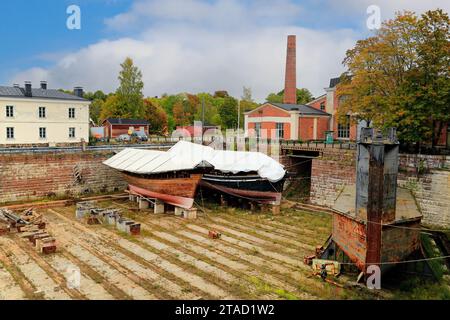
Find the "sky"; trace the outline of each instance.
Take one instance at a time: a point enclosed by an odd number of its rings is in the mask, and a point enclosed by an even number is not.
[[[370,36],[375,32],[368,29],[366,22],[372,14],[366,11],[370,5],[378,6],[382,20],[392,18],[397,11],[409,10],[419,13],[438,7],[450,13],[450,0],[267,0],[3,0],[0,6],[0,86],[30,81],[37,87],[40,80],[47,80],[49,88],[72,88],[79,85],[90,91],[101,90],[112,93],[117,87],[120,64],[128,55],[143,72],[145,96],[158,96],[183,92],[193,93],[226,90],[234,96],[241,97],[243,86],[250,87],[256,102],[263,102],[268,93],[283,90],[287,34],[297,35],[297,87],[306,87],[316,96],[323,94],[330,78],[338,76],[345,70],[342,63],[346,50],[352,48],[357,40]],[[77,5],[81,12],[81,28],[73,30],[67,28],[66,22],[70,15],[66,12],[69,5]]]

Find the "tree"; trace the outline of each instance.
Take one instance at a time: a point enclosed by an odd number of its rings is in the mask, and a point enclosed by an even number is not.
[[[144,118],[150,123],[149,129],[152,134],[164,135],[167,134],[168,126],[168,118],[166,113],[162,107],[158,103],[157,99],[152,98],[148,98],[144,100],[145,115]]]
[[[250,87],[245,87],[244,85],[243,90],[243,94],[241,98],[241,100],[246,101],[252,102],[253,101],[252,96],[252,91]]]
[[[309,90],[305,88],[301,88],[296,90],[297,100],[297,104],[304,104],[308,103],[313,100],[315,99]],[[284,95],[284,92],[283,93]]]
[[[259,104],[252,101],[245,100],[241,100],[240,103],[240,128],[244,128],[245,121],[245,117],[244,113],[252,110],[258,107],[259,105]]]
[[[225,97],[223,105],[219,108],[219,113],[221,120],[222,127],[226,129],[231,128],[236,128],[237,126],[237,101],[235,98],[231,97]]]
[[[108,96],[102,91],[101,90],[97,90],[94,94],[93,92],[92,98],[94,98],[91,100],[96,100],[96,99],[104,101],[106,100]]]
[[[202,100],[204,103],[204,116],[205,124],[209,124],[220,125],[220,117],[218,114],[218,106],[223,104],[223,98],[214,98],[211,94],[207,93],[198,93],[197,96],[199,100],[199,106],[196,111],[195,116],[195,120],[202,121]],[[221,103],[218,101],[221,100]]]
[[[304,88],[298,89],[297,87],[296,92],[297,97],[296,102],[298,104],[305,104],[313,100],[314,98],[310,91],[308,89]],[[271,93],[267,96],[266,100],[267,102],[276,103],[283,103],[284,97],[284,89],[276,94],[275,93]]]
[[[227,91],[225,90],[218,90],[220,91],[215,91],[214,96],[214,98],[224,98],[229,97],[229,95]]]
[[[186,126],[191,124],[189,120],[188,118],[187,120],[185,109],[185,105],[184,101],[177,101],[173,106],[173,111],[172,111],[174,122],[176,126]]]
[[[337,94],[341,102],[338,112],[340,118],[350,114],[354,120],[364,119],[379,128],[396,127],[400,140],[407,143],[421,143],[429,141],[436,142],[436,134],[443,122],[449,121],[450,107],[449,89],[450,49],[449,16],[441,10],[425,12],[420,18],[411,12],[398,13],[394,19],[385,22],[375,36],[357,42],[355,48],[348,50],[343,63],[348,69],[337,88]]]
[[[142,73],[134,64],[131,58],[127,57],[121,65],[122,69],[119,75],[120,86],[116,91],[118,107],[114,116],[126,118],[141,118],[144,116],[143,91],[144,84],[142,80]]]
[[[97,90],[95,93],[91,92],[87,92],[84,94],[84,98],[90,100],[91,102],[90,109],[90,118],[94,123],[99,124],[100,119],[100,115],[102,111],[104,102],[105,102],[108,96],[100,90]]]
[[[183,94],[183,99],[179,100],[175,102],[172,108],[172,112],[176,125],[180,125],[184,126],[193,124],[195,116],[199,107],[200,102],[198,96],[190,94],[185,93],[187,94]]]
[[[94,123],[98,125],[100,121],[100,115],[102,111],[104,103],[104,101],[100,99],[96,99],[92,101],[92,102],[89,109],[90,117]]]
[[[283,95],[279,95],[274,93],[271,93],[267,96],[266,100],[267,102],[274,103],[283,103]]]
[[[100,120],[102,121],[108,118],[110,118],[117,117],[120,113],[118,109],[120,108],[118,97],[117,95],[110,95],[103,104],[102,107],[100,114]]]
[[[450,122],[450,39],[449,16],[440,10],[426,12],[419,21],[418,26],[419,41],[418,48],[418,72],[411,76],[410,82],[416,85],[415,95],[416,99],[415,103],[429,108],[431,115],[430,123],[432,128],[432,144],[436,145],[444,124]]]

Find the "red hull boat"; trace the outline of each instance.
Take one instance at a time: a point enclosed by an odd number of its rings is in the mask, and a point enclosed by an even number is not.
[[[151,176],[144,176],[136,175],[125,172],[123,174],[125,179],[128,183],[130,192],[150,198],[155,198],[169,204],[187,209],[189,209],[193,206],[194,198],[196,191],[202,176],[201,174],[189,174],[185,177],[169,177],[167,178]]]

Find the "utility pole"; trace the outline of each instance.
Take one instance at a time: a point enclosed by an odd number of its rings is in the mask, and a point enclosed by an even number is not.
[[[204,125],[205,117],[205,111],[204,96],[202,98],[202,126],[201,131],[202,129],[201,138],[201,142],[203,145],[203,136],[204,130],[203,130],[205,123]]]
[[[202,126],[204,126],[205,116],[205,108],[204,101],[204,97],[202,97],[202,103],[201,101],[202,105]]]
[[[237,127],[239,133],[240,123],[240,100],[238,100],[238,120]]]

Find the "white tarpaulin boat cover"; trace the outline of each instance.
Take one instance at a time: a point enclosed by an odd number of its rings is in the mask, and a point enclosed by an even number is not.
[[[140,174],[150,174],[184,170],[191,170],[203,165],[211,165],[216,170],[226,173],[250,172],[253,171],[257,172],[260,177],[265,178],[272,182],[276,182],[282,179],[285,175],[285,171],[282,165],[278,162],[265,154],[258,152],[230,151],[226,150],[215,150],[210,147],[184,141],[180,141],[167,151],[144,150],[140,149],[127,148],[102,163],[117,170]]]

